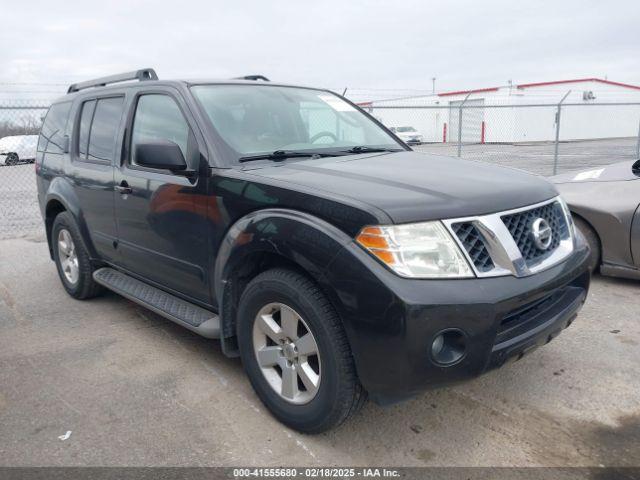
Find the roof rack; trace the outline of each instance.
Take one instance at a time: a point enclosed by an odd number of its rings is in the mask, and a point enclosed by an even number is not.
[[[102,87],[110,84],[133,80],[145,81],[150,80],[158,80],[158,77],[155,71],[151,68],[146,68],[135,71],[114,75],[99,78],[73,84],[69,87],[67,93],[73,93],[85,89],[96,87]]]
[[[244,80],[258,81],[259,80],[269,82],[270,80],[266,77],[262,75],[247,75],[245,76],[239,77],[235,77],[235,79]]]

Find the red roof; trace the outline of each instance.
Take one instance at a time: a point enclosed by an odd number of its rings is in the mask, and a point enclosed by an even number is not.
[[[565,80],[546,82],[523,84],[517,85],[517,88],[522,89],[526,88],[544,86],[564,84],[586,82],[595,82],[604,84],[611,85],[640,90],[640,86],[611,81],[603,79],[593,78],[584,78],[582,79]]]
[[[489,87],[491,88],[487,88],[468,90],[454,91],[450,92],[438,93],[438,96],[446,96],[476,93],[495,91],[499,91],[499,87]]]
[[[575,79],[554,81],[522,84],[516,85],[516,88],[521,89],[536,87],[557,85],[566,84],[586,82],[594,82],[628,88],[636,90],[640,90],[640,86],[633,85],[596,78],[584,78],[580,79]],[[500,87],[490,87],[492,88],[487,88],[468,90],[464,90],[440,93],[437,96],[447,96],[496,91],[498,91]]]

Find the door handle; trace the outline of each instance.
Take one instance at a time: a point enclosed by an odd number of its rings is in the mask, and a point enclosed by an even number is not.
[[[129,194],[133,193],[133,189],[129,186],[127,182],[123,180],[120,184],[114,187],[116,191],[123,195]]]

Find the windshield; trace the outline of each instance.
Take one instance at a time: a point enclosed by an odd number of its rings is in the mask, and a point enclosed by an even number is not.
[[[324,91],[299,88],[255,85],[201,85],[192,87],[192,91],[208,116],[216,131],[235,153],[237,158],[279,151],[289,151],[319,153],[339,152],[356,146],[400,150],[401,146],[385,131],[357,109],[334,94]]]
[[[416,131],[413,127],[409,126],[405,127],[399,127],[398,126],[397,131],[403,133],[412,132],[416,132]]]

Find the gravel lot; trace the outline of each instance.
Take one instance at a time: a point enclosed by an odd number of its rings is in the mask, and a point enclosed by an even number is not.
[[[47,253],[36,198],[32,164],[0,168],[0,439],[0,465],[181,465],[202,466],[243,465],[518,466],[557,466],[640,465],[640,302],[638,283],[595,277],[590,299],[576,322],[556,340],[519,361],[462,386],[429,392],[405,403],[383,409],[371,403],[346,426],[319,436],[301,436],[273,420],[254,394],[238,360],[223,357],[218,342],[205,340],[114,294],[83,303],[66,296]],[[464,146],[463,156],[523,168],[542,174],[550,173],[553,160],[553,144]],[[635,139],[560,144],[560,171],[579,169],[633,158]],[[455,147],[423,144],[417,150],[455,156]],[[58,439],[70,430],[69,439]]]
[[[223,357],[218,343],[199,337],[112,293],[84,303],[72,299],[63,291],[41,236],[0,241],[0,465],[189,465],[194,466],[249,465],[464,466],[557,466],[640,465],[640,300],[637,283],[596,277],[589,299],[577,321],[552,342],[515,363],[463,385],[422,394],[415,399],[385,409],[369,403],[361,413],[339,429],[317,436],[303,436],[287,429],[272,418],[254,394],[238,360]],[[69,439],[58,439],[70,430]]]

